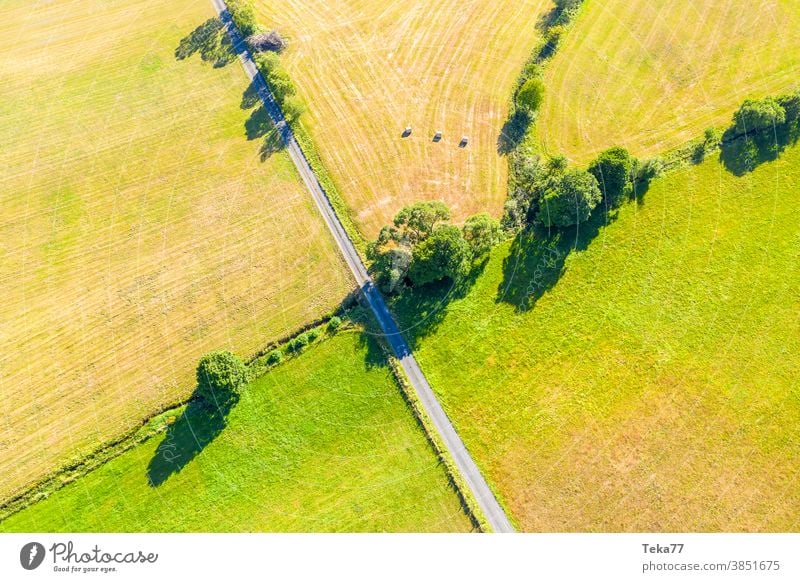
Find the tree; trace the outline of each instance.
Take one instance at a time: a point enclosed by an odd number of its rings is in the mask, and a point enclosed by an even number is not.
[[[547,162],[547,171],[551,174],[559,174],[563,172],[567,169],[568,165],[568,161],[566,157],[562,154],[558,154],[550,158]]]
[[[266,79],[273,95],[278,103],[283,104],[287,97],[293,96],[297,93],[292,81],[286,72],[282,67],[274,67],[268,71]]]
[[[334,332],[338,330],[341,326],[342,322],[341,318],[337,316],[333,316],[329,321],[327,327],[330,332]]]
[[[226,2],[231,18],[242,36],[246,38],[259,32],[259,28],[253,7],[249,0],[228,0]]]
[[[217,407],[234,399],[238,398],[239,389],[247,381],[247,370],[242,361],[235,355],[228,351],[214,351],[203,356],[199,362],[196,373],[197,383],[197,393],[207,405]]]
[[[268,355],[266,361],[268,365],[276,365],[280,363],[283,359],[283,352],[279,349],[273,349]]]
[[[565,227],[581,223],[588,219],[592,211],[600,201],[602,197],[597,181],[591,173],[582,170],[572,169],[554,179],[542,197],[537,218],[547,227]]]
[[[425,201],[406,206],[397,213],[394,219],[394,226],[403,232],[398,234],[400,239],[407,239],[412,245],[427,238],[433,231],[435,226],[439,223],[450,219],[450,210],[442,201]]]
[[[583,0],[554,0],[557,9],[561,12],[569,10],[576,8],[580,5]]]
[[[463,236],[470,247],[474,258],[478,258],[487,254],[491,249],[500,240],[500,223],[486,213],[482,213],[469,217],[463,226]]]
[[[619,147],[613,147],[601,153],[595,161],[590,164],[588,170],[596,179],[608,205],[612,207],[617,206],[630,191],[631,185],[631,174],[633,167],[633,159],[625,148]]]
[[[282,109],[285,119],[290,122],[294,121],[300,117],[305,111],[305,105],[297,96],[294,95],[284,98],[282,105]]]
[[[735,130],[740,133],[758,132],[767,129],[771,129],[778,125],[783,124],[786,120],[786,113],[784,109],[774,97],[767,97],[760,100],[746,99],[733,118]]]
[[[460,229],[452,225],[439,225],[433,231],[429,237],[417,245],[413,250],[413,258],[409,272],[409,276],[415,285],[420,286],[447,278],[457,282],[468,273],[472,256],[471,250]]]
[[[523,84],[518,93],[517,98],[517,103],[529,113],[535,113],[539,108],[543,99],[545,87],[542,81],[538,78],[530,78]]]

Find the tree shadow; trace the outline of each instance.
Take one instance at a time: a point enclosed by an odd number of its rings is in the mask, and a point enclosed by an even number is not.
[[[720,149],[719,158],[726,170],[739,177],[755,170],[760,164],[776,160],[788,146],[796,144],[800,136],[800,129],[796,122],[778,125],[774,129],[760,132],[747,132],[738,135],[734,134],[734,129],[730,128],[724,135]]]
[[[179,472],[190,462],[211,442],[220,434],[227,424],[227,416],[238,401],[238,396],[230,398],[226,401],[218,402],[216,406],[210,406],[195,395],[189,403],[180,417],[168,429],[164,438],[157,448],[147,468],[148,483],[152,487],[157,487],[164,483],[170,476]]]
[[[503,263],[503,279],[498,286],[496,301],[511,304],[520,312],[530,311],[542,296],[556,285],[564,273],[566,259],[572,251],[584,251],[603,228],[616,219],[619,211],[606,208],[598,208],[585,223],[561,230],[549,230],[539,225],[532,225],[517,234]]]
[[[474,264],[468,275],[458,282],[446,279],[430,283],[420,287],[408,287],[399,295],[392,299],[392,310],[397,318],[400,329],[412,350],[416,348],[419,340],[435,332],[446,317],[451,302],[465,297],[488,263],[488,256]]]
[[[199,53],[201,58],[204,62],[211,62],[215,68],[223,67],[237,58],[229,37],[225,31],[223,24],[219,18],[210,18],[181,40],[174,53],[177,60],[183,60],[190,57],[195,53]]]
[[[497,150],[499,154],[505,156],[512,152],[524,139],[532,120],[528,113],[520,109],[516,109],[505,122],[497,139]]]
[[[285,149],[284,136],[279,132],[261,101],[261,98],[254,83],[251,83],[243,93],[240,105],[241,109],[246,110],[253,109],[250,116],[245,122],[245,133],[248,140],[264,138],[259,151],[260,160],[264,162],[274,154]]]

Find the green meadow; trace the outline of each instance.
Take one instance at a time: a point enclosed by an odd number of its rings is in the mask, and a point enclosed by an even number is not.
[[[319,532],[344,531],[470,531],[472,526],[434,453],[402,397],[377,345],[361,333],[349,331],[310,346],[304,353],[278,366],[247,386],[238,404],[228,413],[226,426],[210,427],[195,416],[175,418],[169,430],[132,449],[39,502],[8,518],[0,527],[2,531],[62,531],[155,532],[230,531]]]
[[[682,168],[653,182],[638,200],[623,205],[617,217],[601,217],[553,242],[525,234],[498,247],[467,291],[412,296],[396,303],[421,364],[477,462],[522,530],[536,531],[795,531],[800,523],[800,227],[800,148],[793,148],[741,177],[734,176],[716,156],[699,165]]]

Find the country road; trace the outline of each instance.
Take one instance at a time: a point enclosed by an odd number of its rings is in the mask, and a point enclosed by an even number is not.
[[[499,504],[436,397],[396,324],[381,294],[374,284],[352,242],[346,233],[315,174],[311,168],[253,60],[248,48],[233,24],[223,0],[211,0],[227,30],[234,49],[285,144],[287,151],[322,215],[392,349],[398,358],[426,414],[430,419],[493,531],[505,533],[514,531],[513,526]]]

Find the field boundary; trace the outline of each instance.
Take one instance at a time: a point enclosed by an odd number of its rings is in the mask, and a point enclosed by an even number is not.
[[[455,491],[461,503],[463,510],[478,532],[489,533],[493,531],[489,523],[471,491],[461,476],[449,452],[440,439],[412,388],[399,362],[384,343],[380,342],[381,348],[385,354],[388,366],[404,400],[410,409],[419,426],[440,462],[444,467],[448,482]]]
[[[62,466],[0,504],[0,523],[12,515],[44,499],[67,485],[99,468],[138,445],[165,431],[180,412],[194,398],[190,397],[184,400],[165,405],[142,420],[138,425],[114,439],[102,444],[89,453]],[[334,315],[346,316],[350,309],[343,311],[336,311],[300,328],[288,336],[272,342],[247,359],[248,372],[257,368],[257,361],[273,349],[284,347],[297,337],[313,328],[325,328]],[[249,378],[249,382],[256,380],[272,369],[302,354],[304,350],[293,353],[286,350],[288,356],[281,362],[272,366],[261,368],[261,373]],[[340,329],[332,333],[321,333],[319,341],[324,341],[339,333],[354,329],[354,325],[344,320]]]

